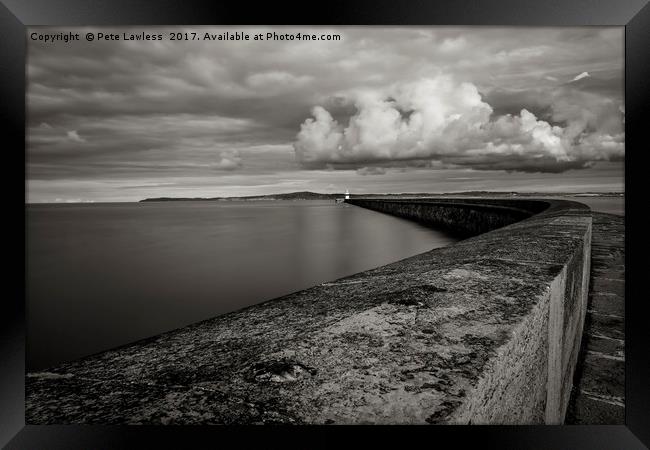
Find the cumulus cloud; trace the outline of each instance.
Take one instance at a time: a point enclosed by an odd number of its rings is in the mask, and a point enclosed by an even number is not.
[[[233,170],[239,168],[242,164],[242,160],[240,156],[238,151],[232,150],[220,152],[219,159],[212,167],[218,170]]]
[[[565,92],[557,97],[551,106],[553,117],[558,124],[551,124],[523,107],[518,114],[493,115],[493,109],[483,98],[474,84],[456,81],[452,76],[442,75],[406,83],[394,84],[384,89],[356,91],[351,94],[356,110],[347,123],[338,123],[325,108],[316,105],[312,110],[313,117],[304,120],[294,145],[297,160],[306,168],[347,167],[351,164],[364,166],[370,163],[376,165],[391,164],[401,160],[405,165],[428,160],[481,169],[497,169],[542,172],[555,172],[587,166],[592,161],[616,159],[624,153],[621,114],[610,114],[618,106],[609,99],[585,92]]]
[[[85,142],[85,139],[79,136],[78,132],[76,130],[72,130],[67,132],[67,136],[70,141],[77,142]]]

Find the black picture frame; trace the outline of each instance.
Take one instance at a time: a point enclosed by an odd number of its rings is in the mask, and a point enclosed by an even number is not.
[[[12,449],[135,448],[189,448],[212,447],[226,445],[225,436],[237,438],[239,447],[247,448],[252,439],[264,438],[267,446],[279,446],[286,442],[302,447],[339,445],[343,435],[358,434],[378,442],[407,444],[422,439],[434,446],[447,441],[505,448],[635,449],[650,446],[650,390],[647,382],[650,378],[650,360],[646,346],[650,327],[646,326],[645,293],[638,277],[644,266],[644,249],[641,222],[644,207],[641,192],[644,166],[641,158],[647,146],[644,137],[650,100],[650,7],[647,0],[600,1],[596,0],[497,0],[413,1],[409,3],[381,0],[331,1],[320,3],[267,2],[258,4],[243,1],[119,0],[2,0],[0,7],[0,118],[3,128],[3,155],[8,159],[2,179],[5,202],[4,206],[5,278],[2,300],[0,343],[0,444]],[[25,95],[26,27],[37,25],[200,25],[204,24],[347,25],[484,25],[519,26],[625,26],[625,54],[626,154],[625,158],[626,226],[626,425],[616,426],[521,426],[359,427],[195,427],[43,426],[25,425],[24,384],[25,300]]]

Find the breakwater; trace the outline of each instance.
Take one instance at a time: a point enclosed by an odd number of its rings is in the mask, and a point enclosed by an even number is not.
[[[471,237],[458,243],[321,285],[93,356],[26,376],[26,418],[28,423],[184,424],[233,423],[527,423],[563,423],[582,334],[588,289],[592,215],[586,205],[565,201],[450,200],[444,201],[352,199],[349,203],[439,226],[457,226],[458,232]]]
[[[412,200],[394,200],[386,201],[370,199],[351,199],[348,203],[416,221],[435,228],[445,230],[459,236],[468,237],[487,232],[522,220],[547,208],[549,203],[530,201],[491,200],[488,204],[484,200],[469,199],[461,199]]]

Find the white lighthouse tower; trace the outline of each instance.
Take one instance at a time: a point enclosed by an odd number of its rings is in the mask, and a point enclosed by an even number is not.
[[[345,197],[346,201],[348,199],[350,199],[350,195],[348,190],[346,188]]]

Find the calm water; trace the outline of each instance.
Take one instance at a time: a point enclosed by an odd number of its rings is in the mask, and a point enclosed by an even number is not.
[[[580,196],[568,196],[563,198],[569,200],[580,202],[589,206],[593,211],[602,212],[624,216],[625,214],[625,201],[624,197],[612,197]],[[561,198],[563,197],[556,197]]]
[[[310,201],[259,202],[197,202],[43,205],[28,205],[27,210],[27,307],[28,333],[27,364],[29,369],[38,369],[121,345],[266,300],[375,267],[454,242],[453,238],[411,222],[350,205]]]

